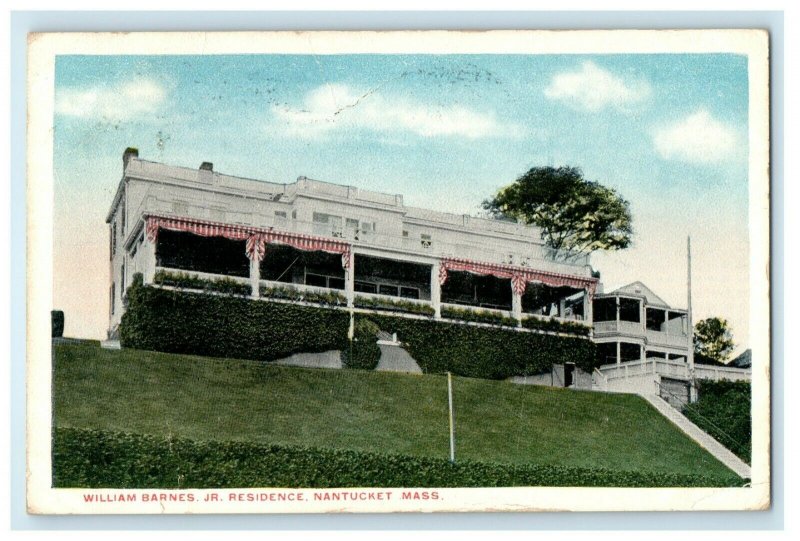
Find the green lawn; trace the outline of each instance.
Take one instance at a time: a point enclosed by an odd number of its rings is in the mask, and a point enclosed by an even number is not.
[[[446,377],[431,375],[409,375],[353,370],[307,369],[266,365],[257,362],[174,355],[132,350],[113,351],[82,345],[56,346],[54,381],[55,424],[59,427],[87,428],[157,435],[170,435],[196,440],[238,441],[334,448],[446,458],[449,452]],[[729,470],[683,434],[639,397],[516,385],[511,383],[454,377],[457,458],[505,463],[599,467],[610,469],[714,475],[731,475]]]

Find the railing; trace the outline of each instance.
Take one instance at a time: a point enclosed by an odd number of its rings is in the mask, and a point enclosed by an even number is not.
[[[613,320],[611,321],[596,321],[593,323],[595,335],[610,333],[623,333],[641,336],[644,335],[644,329],[642,323],[638,322],[620,321]]]
[[[661,376],[683,379],[688,379],[692,377],[688,364],[680,361],[674,361],[658,358],[652,358],[644,360],[633,361],[616,364],[608,364],[600,366],[598,371],[608,379],[626,378],[655,373]],[[694,379],[708,379],[717,380],[726,379],[734,381],[748,381],[752,378],[750,370],[730,367],[723,367],[695,364],[694,369]]]
[[[596,378],[596,385],[603,391],[608,391],[608,378],[601,372],[596,368],[594,368],[592,376],[594,381]]]
[[[666,332],[650,330],[647,330],[645,335],[649,344],[663,345],[677,347],[688,347],[688,336],[682,333],[678,334],[673,334]]]

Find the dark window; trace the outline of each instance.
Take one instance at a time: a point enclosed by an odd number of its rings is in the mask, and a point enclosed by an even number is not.
[[[342,278],[332,277],[328,277],[328,287],[332,289],[343,290],[345,289],[345,280]]]
[[[115,295],[116,291],[115,288],[115,284],[113,281],[110,290],[110,311],[111,315],[113,315],[115,310]]]
[[[623,298],[619,298],[620,321],[635,322],[640,322],[640,309],[641,301],[635,299]]]
[[[250,263],[245,252],[245,241],[230,240],[222,237],[207,237],[199,236],[186,232],[178,232],[166,230],[159,231],[156,253],[158,266],[163,267],[191,271],[241,277],[248,277]]]
[[[624,362],[637,361],[641,359],[641,347],[639,344],[622,342],[620,345],[620,351],[621,361]]]
[[[379,287],[378,292],[383,295],[398,296],[398,286],[384,284],[380,284]]]
[[[305,281],[306,285],[314,286],[319,287],[327,287],[327,277],[319,275],[307,273],[305,277]]]
[[[610,321],[616,321],[616,299],[612,297],[610,298],[596,298],[593,302],[593,319],[595,322]]]
[[[370,293],[374,294],[377,293],[377,286],[376,284],[360,281],[354,281],[354,291],[357,292]]]
[[[646,308],[646,326],[648,330],[657,331],[664,331],[665,319],[665,311],[651,308]]]
[[[611,342],[609,343],[601,343],[597,344],[597,365],[614,364],[617,360],[617,351],[616,342]]]
[[[420,297],[420,293],[419,289],[415,288],[404,287],[400,287],[400,296],[404,298],[419,299]]]
[[[564,368],[564,387],[570,387],[573,385],[574,381],[575,363],[565,363]]]

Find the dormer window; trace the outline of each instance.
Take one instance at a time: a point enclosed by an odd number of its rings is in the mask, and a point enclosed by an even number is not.
[[[430,234],[421,234],[420,237],[420,241],[422,248],[427,249],[431,248],[432,244],[432,239]]]

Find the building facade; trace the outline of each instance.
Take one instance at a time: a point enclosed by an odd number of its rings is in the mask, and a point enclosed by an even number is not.
[[[538,228],[521,224],[406,206],[401,195],[376,192],[300,177],[293,183],[280,184],[219,174],[205,161],[197,170],[140,160],[135,149],[127,149],[123,156],[123,174],[107,217],[110,236],[109,337],[116,336],[124,307],[124,294],[136,273],[141,273],[146,284],[169,283],[170,275],[240,284],[254,300],[284,287],[301,292],[339,296],[347,306],[409,306],[435,318],[448,318],[467,311],[515,319],[521,329],[526,317],[592,324],[592,299],[598,284],[587,255],[553,251],[542,242]]]

